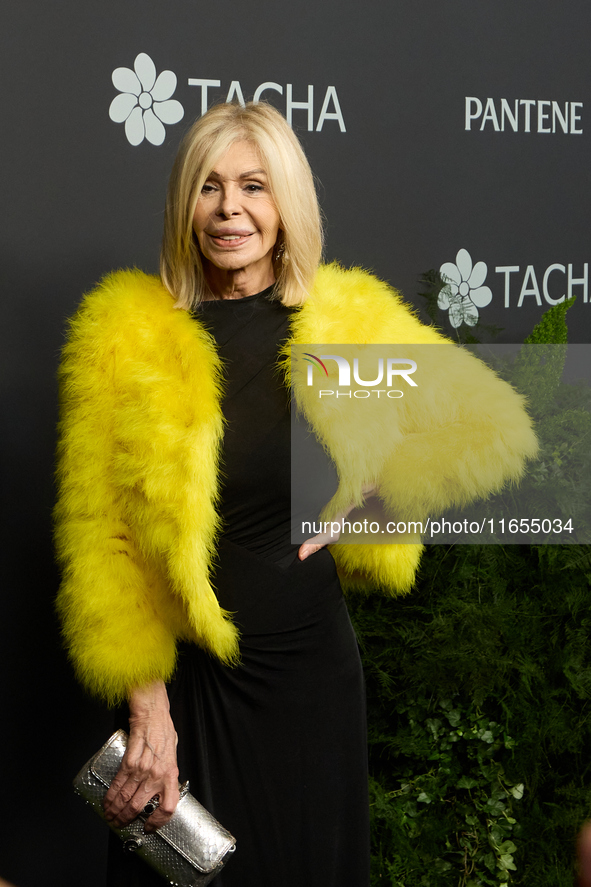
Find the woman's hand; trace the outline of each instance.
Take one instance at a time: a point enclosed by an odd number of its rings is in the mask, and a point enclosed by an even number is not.
[[[334,544],[339,540],[342,527],[342,523],[355,506],[352,503],[349,507],[338,515],[334,517],[332,521],[327,521],[326,533],[319,534],[303,543],[298,550],[298,557],[302,561],[328,544]],[[371,496],[375,491],[375,483],[365,483],[362,488],[364,499]]]
[[[123,827],[136,818],[154,796],[159,796],[159,805],[155,811],[146,821],[144,828],[146,833],[153,831],[168,822],[174,812],[179,799],[177,762],[176,755],[177,735],[170,715],[167,691],[163,681],[157,681],[152,684],[134,690],[129,700],[130,716],[130,733],[126,751],[119,770],[105,796],[103,804],[106,818],[118,827]]]
[[[341,522],[346,515],[340,515],[330,522],[327,522],[327,527],[331,532],[316,535],[301,545],[298,551],[298,556],[301,561],[305,560],[308,556],[316,552],[328,544],[332,544],[338,541],[342,526]]]

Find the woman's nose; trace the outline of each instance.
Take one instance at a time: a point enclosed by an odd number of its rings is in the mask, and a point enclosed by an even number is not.
[[[220,201],[218,207],[218,214],[227,217],[234,215],[240,212],[240,207],[239,194],[236,188],[232,187],[227,187],[220,190]]]

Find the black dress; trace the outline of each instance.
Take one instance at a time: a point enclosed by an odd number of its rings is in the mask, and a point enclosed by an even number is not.
[[[290,544],[290,421],[288,396],[277,367],[278,350],[288,333],[290,310],[269,297],[271,289],[253,297],[203,303],[196,315],[212,332],[225,365],[226,385],[223,408],[227,424],[224,441],[222,503],[224,530],[219,542],[213,583],[221,606],[232,612],[241,633],[241,662],[231,669],[193,645],[182,645],[177,673],[169,689],[172,717],[179,737],[178,752],[180,779],[189,779],[192,792],[237,839],[237,851],[213,884],[223,887],[365,887],[369,881],[369,842],[364,684],[357,645],[330,552],[324,548],[301,563],[297,557],[298,546]],[[164,884],[141,861],[127,857],[113,840],[110,856],[108,887],[145,887]]]

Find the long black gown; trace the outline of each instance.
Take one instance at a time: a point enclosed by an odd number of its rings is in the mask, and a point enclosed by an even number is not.
[[[277,367],[278,350],[288,333],[290,310],[271,298],[272,288],[258,295],[235,300],[205,302],[196,315],[212,332],[225,365],[226,385],[223,408],[227,423],[223,451],[222,515],[225,527],[218,546],[214,585],[221,606],[232,612],[241,633],[241,663],[230,669],[194,645],[182,645],[176,677],[169,687],[172,717],[179,736],[178,757],[181,780],[189,779],[192,793],[237,837],[237,851],[213,884],[218,887],[366,887],[369,880],[369,843],[364,685],[358,649],[331,555],[325,548],[300,563],[295,545],[290,544],[290,420],[288,395]],[[165,883],[140,861],[123,853],[117,838],[113,839],[109,860],[108,887],[161,887]]]

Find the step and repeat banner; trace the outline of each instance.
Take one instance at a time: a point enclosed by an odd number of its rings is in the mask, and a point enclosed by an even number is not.
[[[70,779],[111,730],[112,715],[78,691],[61,650],[52,604],[58,579],[51,552],[52,467],[57,409],[55,374],[66,319],[84,293],[107,271],[129,265],[156,272],[167,179],[178,144],[191,123],[216,101],[267,101],[283,112],[300,137],[315,173],[326,224],[326,259],[370,269],[397,287],[427,320],[425,292],[433,294],[434,271],[443,274],[448,286],[438,297],[437,320],[449,333],[462,337],[470,329],[482,342],[521,343],[548,308],[576,295],[567,316],[571,343],[591,340],[590,243],[591,95],[588,5],[576,0],[454,0],[382,0],[364,5],[348,0],[204,3],[197,0],[104,0],[99,5],[70,0],[20,0],[2,11],[2,214],[4,455],[6,505],[2,639],[5,654],[2,769],[12,812],[3,826],[0,875],[23,887],[39,883],[41,859],[45,887],[97,887],[103,882],[104,831],[70,794]],[[32,789],[46,798],[42,828],[31,828]]]

